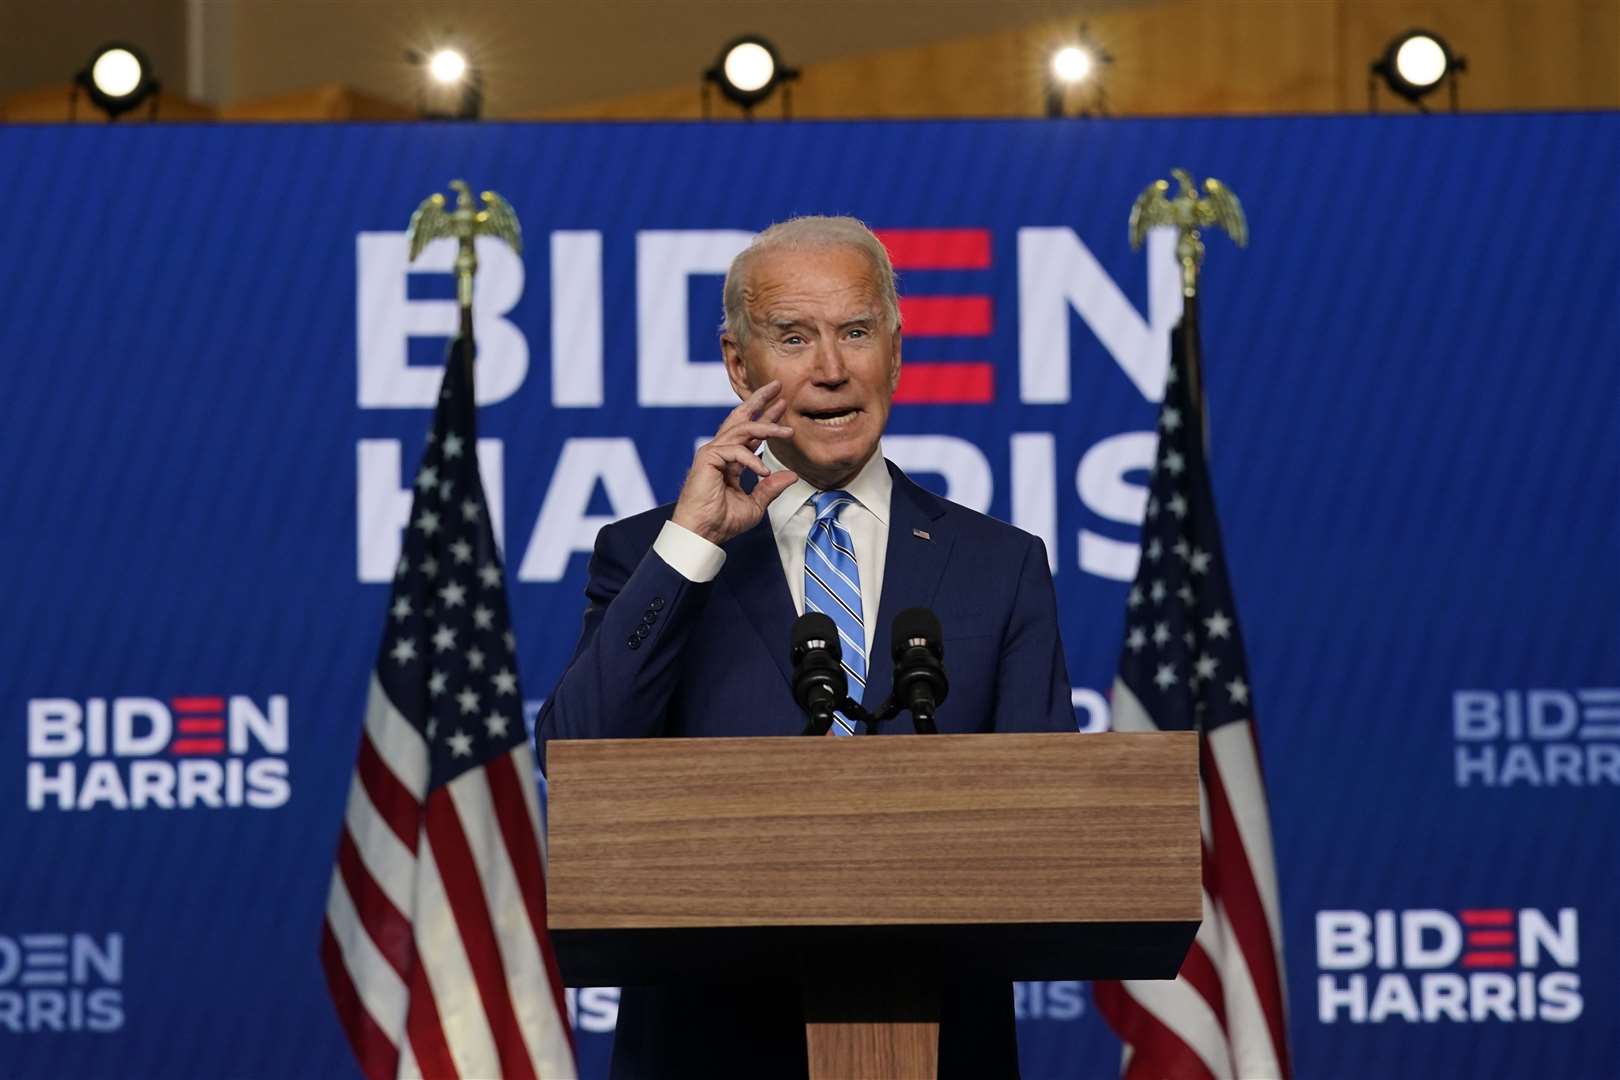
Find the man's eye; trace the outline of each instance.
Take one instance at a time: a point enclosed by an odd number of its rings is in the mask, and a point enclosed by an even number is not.
[[[784,343],[792,345],[803,343],[804,339],[801,335],[791,334],[783,338]]]
[[[867,331],[862,328],[852,328],[849,332],[849,337],[859,337],[863,338],[867,336]]]

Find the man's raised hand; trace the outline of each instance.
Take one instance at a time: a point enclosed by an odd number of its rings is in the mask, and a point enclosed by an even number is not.
[[[759,388],[730,413],[712,440],[698,448],[682,488],[671,520],[718,546],[756,525],[771,502],[797,480],[796,473],[783,468],[772,473],[754,451],[769,437],[791,437],[792,429],[779,423],[788,403],[779,397],[781,382],[775,380]],[[740,480],[745,468],[761,477],[750,492],[744,492]]]

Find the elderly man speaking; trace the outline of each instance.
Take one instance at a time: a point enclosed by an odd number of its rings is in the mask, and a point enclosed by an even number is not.
[[[935,609],[943,624],[952,692],[935,717],[940,732],[1073,731],[1075,722],[1046,553],[1039,538],[924,491],[878,452],[901,369],[901,334],[894,271],[878,238],[852,217],[801,217],[769,227],[735,260],[726,276],[721,344],[728,378],[741,403],[696,454],[676,502],[607,526],[598,535],[586,590],[589,603],[577,652],[539,717],[539,740],[575,738],[799,735],[804,725],[790,688],[789,642],[794,618],[808,609],[828,612],[839,626],[853,696],[873,709],[889,694],[893,663],[881,646],[897,611],[920,606]],[[613,1078],[804,1076],[808,1066],[799,992],[791,985],[623,989],[612,1066]],[[945,989],[938,1056],[940,1077],[1016,1077],[1018,1066],[1010,985],[971,983]],[[828,737],[853,733],[841,716]]]

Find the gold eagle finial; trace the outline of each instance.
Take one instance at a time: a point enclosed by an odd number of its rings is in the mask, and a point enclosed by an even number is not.
[[[468,185],[461,179],[450,181],[450,187],[457,192],[457,203],[454,211],[447,211],[444,194],[436,193],[424,200],[412,215],[407,229],[408,259],[413,262],[428,244],[435,240],[447,237],[457,239],[459,247],[455,265],[458,283],[458,301],[464,311],[470,311],[472,299],[472,280],[477,268],[474,240],[481,235],[493,236],[503,241],[517,254],[522,255],[522,240],[520,223],[511,205],[496,192],[485,190],[480,196],[484,209],[477,208]]]
[[[1198,186],[1188,171],[1178,168],[1172,170],[1172,176],[1180,185],[1180,193],[1171,198],[1169,181],[1161,179],[1148,186],[1134,202],[1129,221],[1129,237],[1133,249],[1140,250],[1149,229],[1170,225],[1179,231],[1177,254],[1183,270],[1183,293],[1190,297],[1196,294],[1198,272],[1204,253],[1200,231],[1209,228],[1222,229],[1241,248],[1248,244],[1248,229],[1242,205],[1231,189],[1217,179],[1207,177],[1203,186],[1204,196],[1200,198]]]

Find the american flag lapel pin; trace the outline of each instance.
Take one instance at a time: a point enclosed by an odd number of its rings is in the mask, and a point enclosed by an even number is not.
[[[919,528],[913,528],[912,531],[913,536],[922,540],[931,541],[931,536],[929,532]]]

